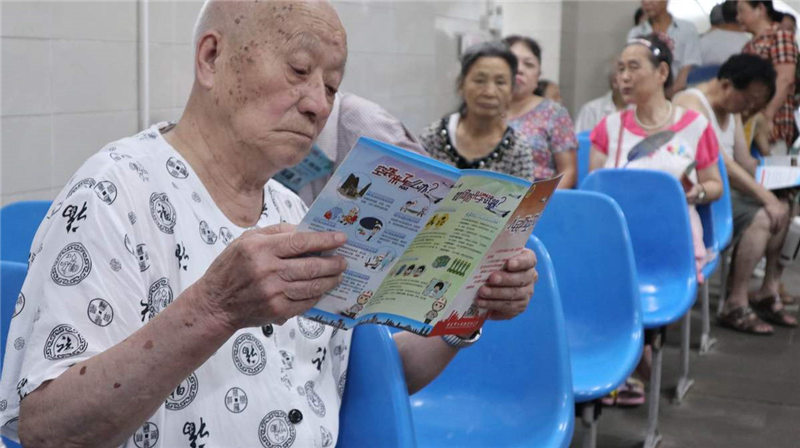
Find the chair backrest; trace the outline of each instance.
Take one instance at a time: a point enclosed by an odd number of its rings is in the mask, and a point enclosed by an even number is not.
[[[565,319],[572,364],[575,400],[581,402],[600,398],[624,381],[635,367],[642,348],[642,309],[639,297],[639,285],[631,241],[624,215],[617,204],[608,196],[596,192],[559,190],[551,198],[546,211],[537,225],[534,232],[548,248],[556,275]]]
[[[716,77],[720,69],[720,65],[707,65],[703,66],[696,66],[691,69],[688,75],[687,80],[687,85],[692,85],[707,81],[712,79]]]
[[[340,412],[340,427],[337,447],[363,447],[367,446],[396,447],[415,447],[415,441],[407,388],[400,358],[393,340],[387,327],[370,324],[363,324],[354,329],[342,405]]]
[[[0,260],[0,368],[1,368],[5,353],[8,333],[11,320],[14,314],[18,299],[20,299],[20,293],[27,271],[27,265],[22,263]],[[20,306],[24,306],[24,301],[20,301]]]
[[[675,321],[685,313],[694,301],[697,287],[697,274],[695,264],[693,243],[685,194],[681,185],[674,177],[662,171],[630,169],[602,169],[590,173],[582,185],[582,189],[604,193],[616,201],[625,215],[634,251],[640,288],[640,297],[643,307],[643,321],[645,328],[659,327]]]
[[[509,321],[487,321],[481,339],[473,346],[462,350],[439,377],[425,388],[411,397],[412,409],[418,445],[422,447],[502,447],[506,446],[565,447],[569,445],[574,421],[574,408],[568,347],[565,334],[563,316],[551,260],[539,239],[531,237],[527,246],[534,250],[538,258],[537,268],[539,277],[532,300],[524,313]]]
[[[577,189],[588,174],[589,170],[591,147],[591,143],[589,137],[591,132],[587,130],[576,134],[578,142],[577,161],[577,179],[575,185]]]
[[[719,253],[727,247],[731,240],[733,232],[733,221],[730,188],[729,181],[723,158],[721,155],[718,159],[718,165],[723,185],[723,192],[721,197],[712,203],[698,206],[697,209],[703,223],[704,241],[707,248],[710,248]]]
[[[0,209],[0,260],[7,260],[27,263],[32,241],[39,226],[51,205],[51,201],[22,201],[9,204]]]

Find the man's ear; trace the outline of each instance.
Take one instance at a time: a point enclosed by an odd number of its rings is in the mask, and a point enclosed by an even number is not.
[[[213,86],[217,68],[216,62],[220,54],[220,45],[221,41],[219,33],[215,31],[209,31],[201,37],[197,44],[195,62],[196,77],[199,84],[204,87],[209,88]]]

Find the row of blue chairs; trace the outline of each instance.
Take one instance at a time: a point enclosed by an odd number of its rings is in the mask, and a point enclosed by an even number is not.
[[[682,234],[669,227],[663,216],[686,214],[685,202],[672,201],[671,207],[653,203],[653,188],[681,188],[670,176],[632,170],[623,173],[598,171],[590,176],[581,188],[603,192],[569,191],[556,193],[535,232],[528,245],[538,254],[540,279],[530,309],[510,322],[488,323],[482,343],[462,352],[436,381],[409,399],[394,345],[385,327],[364,326],[355,330],[346,392],[341,414],[340,446],[362,446],[378,440],[391,446],[569,446],[574,418],[573,402],[589,428],[584,442],[593,447],[600,399],[622,383],[632,371],[641,353],[643,328],[660,329],[686,312],[693,301],[694,270],[693,257],[681,259],[683,251],[663,252],[654,258],[649,251],[670,240],[665,234],[680,239]],[[24,278],[24,266],[3,262],[3,280],[8,274]],[[41,203],[28,224],[31,237],[47,210]],[[24,250],[8,251],[4,238],[1,255],[14,252],[26,261],[30,240]],[[658,385],[654,382],[651,389],[651,408],[657,412]],[[17,294],[4,288],[3,299],[5,311]],[[650,232],[639,232],[639,223],[649,220],[655,223]],[[3,313],[3,349],[8,326]],[[684,268],[684,279],[673,271],[677,265]],[[10,213],[0,212],[4,223]],[[671,196],[682,199],[682,190]],[[660,356],[655,370],[660,373]],[[690,242],[685,249],[692,253]]]

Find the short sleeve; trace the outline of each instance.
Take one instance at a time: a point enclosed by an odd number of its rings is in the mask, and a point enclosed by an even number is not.
[[[775,65],[782,64],[795,64],[797,61],[798,48],[795,39],[794,33],[788,32],[784,30],[777,30],[775,34],[775,44],[770,49],[770,58]]]
[[[688,66],[697,66],[702,65],[700,37],[694,25],[689,22],[681,24],[687,28],[683,36],[685,40],[684,45],[684,52],[681,68]]]
[[[555,108],[550,120],[550,143],[549,147],[552,153],[557,153],[569,151],[576,151],[578,145],[573,124],[568,112],[566,108],[556,103]]]
[[[133,210],[120,176],[106,170],[104,174],[88,177],[77,176],[59,195],[36,235],[32,246],[28,274],[21,291],[18,308],[9,328],[9,348],[6,354],[0,388],[0,399],[7,403],[0,413],[0,424],[4,425],[18,416],[20,399],[47,381],[56,378],[73,365],[115,345],[142,326],[140,303],[148,295],[135,253],[138,238],[128,214]]]
[[[604,117],[593,129],[590,134],[590,141],[593,146],[598,150],[604,154],[608,154],[608,146],[609,148],[607,125],[607,117]]]
[[[705,129],[698,142],[696,153],[697,170],[702,170],[717,162],[719,147],[718,141],[715,132],[709,123]]]

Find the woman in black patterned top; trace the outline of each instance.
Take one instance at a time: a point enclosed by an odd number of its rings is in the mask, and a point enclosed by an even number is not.
[[[505,44],[497,42],[479,44],[468,49],[461,58],[461,74],[458,79],[458,91],[462,99],[462,105],[458,112],[446,116],[427,127],[420,136],[421,143],[432,157],[461,169],[480,168],[508,174],[529,180],[533,180],[533,166],[532,149],[526,141],[520,138],[506,123],[506,114],[510,103],[517,66],[517,59]]]

